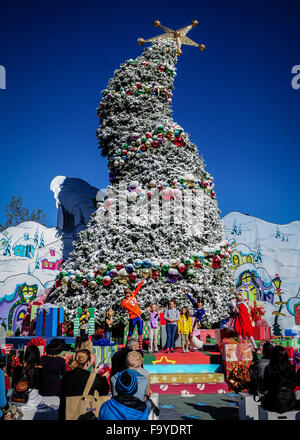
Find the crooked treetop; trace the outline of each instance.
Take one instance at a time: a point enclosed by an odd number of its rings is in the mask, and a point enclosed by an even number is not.
[[[142,37],[137,40],[139,45],[142,45],[147,42],[151,42],[159,40],[172,40],[176,42],[177,48],[177,53],[179,56],[182,55],[181,45],[184,44],[198,47],[202,52],[205,48],[205,44],[199,44],[190,39],[186,35],[192,28],[198,26],[198,21],[194,19],[190,25],[186,26],[175,31],[164,26],[162,26],[159,20],[154,20],[154,26],[163,29],[165,33],[149,39],[145,40]]]

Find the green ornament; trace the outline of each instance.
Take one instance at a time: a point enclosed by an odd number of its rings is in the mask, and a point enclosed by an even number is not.
[[[109,262],[107,265],[107,270],[109,270],[114,269],[116,265],[115,264],[114,262]]]
[[[104,276],[102,275],[98,275],[95,280],[97,284],[101,284],[102,282],[102,280]]]
[[[170,264],[168,263],[163,263],[161,267],[162,271],[167,272],[170,268]]]

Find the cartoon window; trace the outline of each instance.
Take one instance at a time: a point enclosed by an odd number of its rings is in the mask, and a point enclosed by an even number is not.
[[[254,263],[253,256],[252,255],[248,255],[246,259],[246,260],[248,263],[252,263],[253,264]]]
[[[249,272],[245,272],[242,276],[242,282],[245,283],[250,283],[251,281],[251,276]]]
[[[238,255],[233,255],[233,256],[232,260],[234,265],[238,265],[239,263],[239,259]]]

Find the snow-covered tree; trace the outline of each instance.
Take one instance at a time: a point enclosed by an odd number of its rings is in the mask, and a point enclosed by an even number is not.
[[[100,124],[97,134],[102,155],[108,158],[110,184],[106,199],[98,204],[97,210],[91,217],[86,230],[80,232],[74,245],[74,249],[57,278],[54,289],[49,295],[48,300],[65,307],[66,317],[74,317],[77,308],[85,302],[96,309],[96,321],[103,319],[105,311],[110,305],[115,309],[115,321],[123,322],[127,321],[127,314],[119,307],[127,285],[132,291],[141,279],[146,280],[137,297],[142,311],[152,302],[164,307],[170,299],[176,297],[178,307],[190,304],[180,289],[185,288],[194,296],[203,297],[206,312],[205,319],[207,323],[214,324],[227,315],[227,306],[233,295],[234,282],[229,264],[230,249],[224,237],[217,201],[215,196],[213,179],[207,171],[196,146],[190,141],[189,136],[172,118],[171,104],[178,52],[177,42],[166,34],[165,38],[158,38],[134,60],[130,59],[120,66],[108,83],[98,109]]]

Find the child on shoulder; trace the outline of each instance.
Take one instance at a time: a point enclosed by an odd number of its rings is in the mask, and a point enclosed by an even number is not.
[[[182,351],[185,352],[189,352],[188,348],[189,344],[189,338],[192,334],[192,320],[190,314],[190,313],[187,307],[183,306],[181,310],[180,317],[178,323],[178,333],[181,334],[182,347]]]

